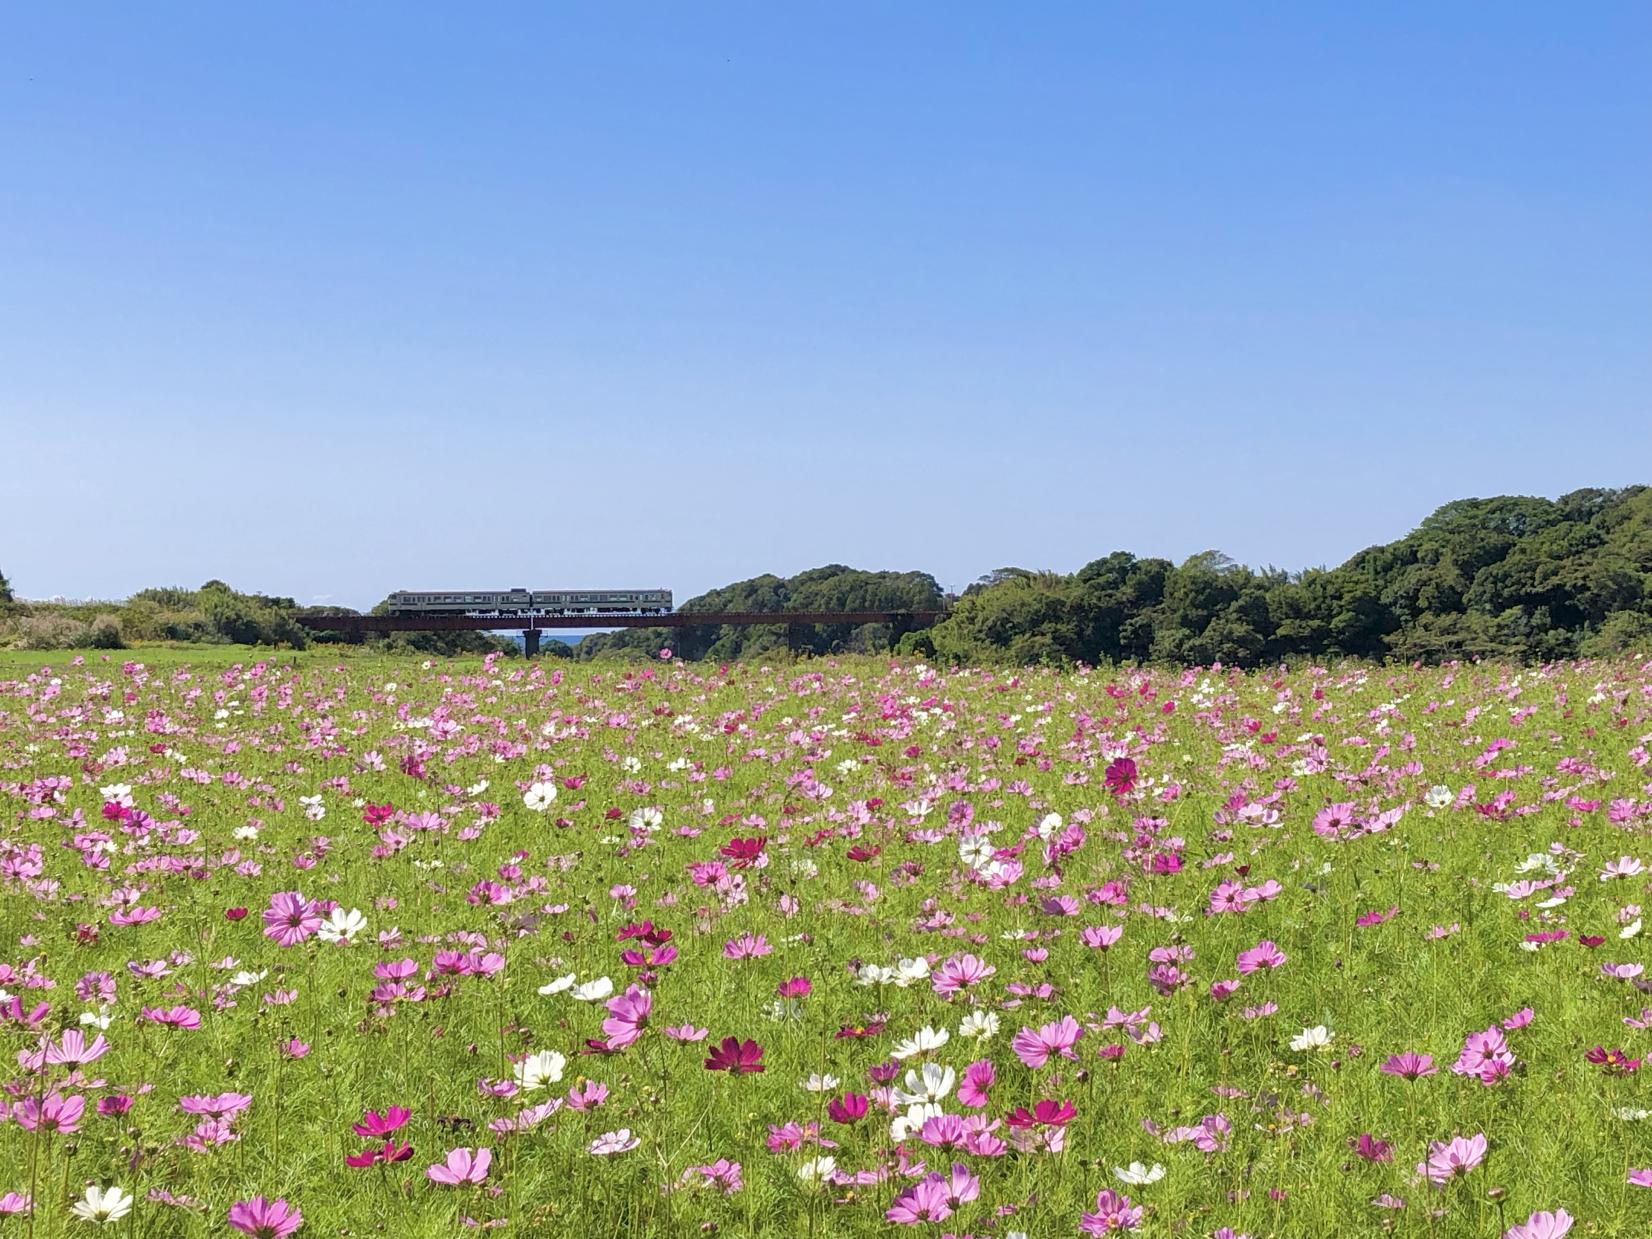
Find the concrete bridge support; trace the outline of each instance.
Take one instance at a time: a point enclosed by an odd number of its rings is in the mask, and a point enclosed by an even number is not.
[[[541,632],[537,629],[528,629],[523,631],[525,657],[530,658],[538,657],[540,651]]]

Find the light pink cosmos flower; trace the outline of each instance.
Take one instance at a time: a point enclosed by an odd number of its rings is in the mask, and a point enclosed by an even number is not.
[[[1077,1056],[1073,1049],[1085,1032],[1072,1016],[1068,1014],[1059,1021],[1043,1025],[1035,1031],[1024,1026],[1012,1040],[1012,1049],[1026,1066],[1035,1069],[1042,1068],[1053,1054],[1075,1060]]]
[[[12,1191],[0,1196],[0,1216],[26,1214],[32,1209],[32,1198],[27,1195]]]
[[[471,1149],[465,1146],[448,1151],[444,1163],[433,1164],[427,1168],[427,1177],[440,1185],[456,1186],[466,1183],[481,1183],[487,1178],[492,1156],[490,1148]]]
[[[1627,1174],[1627,1181],[1629,1185],[1652,1189],[1652,1168],[1643,1168],[1641,1169],[1630,1169]]]
[[[679,1042],[690,1043],[704,1040],[709,1035],[709,1029],[695,1026],[689,1023],[685,1023],[677,1026],[668,1026],[662,1029],[663,1033],[668,1037]]]
[[[1574,1220],[1563,1208],[1552,1211],[1540,1211],[1532,1213],[1526,1222],[1509,1228],[1504,1233],[1501,1239],[1561,1239],[1570,1232]]]
[[[1444,1184],[1459,1176],[1465,1175],[1480,1164],[1487,1152],[1487,1138],[1482,1132],[1468,1138],[1456,1137],[1448,1142],[1438,1141],[1430,1144],[1427,1161],[1417,1164],[1417,1173],[1427,1177],[1436,1184]]]
[[[607,1156],[630,1151],[640,1146],[640,1139],[633,1136],[629,1128],[620,1129],[602,1134],[588,1146],[588,1153],[594,1156]]]

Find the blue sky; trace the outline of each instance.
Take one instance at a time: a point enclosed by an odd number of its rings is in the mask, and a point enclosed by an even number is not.
[[[1286,568],[1333,562],[1402,533],[1451,497],[1652,481],[1652,73],[1652,10],[1643,4],[974,4],[25,5],[6,16],[0,51],[0,564],[23,595],[120,596],[140,586],[224,578],[241,587],[367,606],[394,588],[513,585],[670,586],[682,597],[734,579],[834,562],[929,571],[954,588],[1002,564],[1070,570],[1116,548],[1180,558],[1207,547]]]

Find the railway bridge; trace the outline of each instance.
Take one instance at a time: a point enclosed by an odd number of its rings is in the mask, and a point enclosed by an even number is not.
[[[492,614],[488,615],[418,614],[389,615],[299,614],[297,621],[309,629],[354,635],[416,631],[520,631],[527,656],[539,654],[542,631],[554,629],[689,628],[708,626],[786,626],[789,647],[800,645],[801,628],[812,625],[859,625],[873,623],[890,623],[895,638],[938,622],[943,613],[936,610],[862,610],[852,611],[722,612],[677,611],[664,614]]]

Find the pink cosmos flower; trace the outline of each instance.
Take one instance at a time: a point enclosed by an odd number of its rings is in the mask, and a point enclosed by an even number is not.
[[[1276,944],[1269,940],[1263,940],[1253,947],[1238,953],[1236,965],[1238,970],[1244,976],[1264,968],[1274,969],[1286,963],[1287,956]]]
[[[705,1039],[709,1033],[709,1029],[696,1027],[688,1023],[675,1026],[668,1026],[662,1029],[664,1034],[674,1040],[686,1043],[698,1042]]]
[[[1436,1184],[1443,1184],[1469,1172],[1480,1164],[1487,1152],[1487,1138],[1482,1132],[1468,1138],[1456,1137],[1448,1142],[1440,1141],[1430,1143],[1427,1160],[1416,1167],[1417,1173],[1427,1177]]]
[[[0,1216],[26,1214],[32,1209],[32,1199],[27,1195],[12,1191],[0,1196]]]
[[[761,957],[771,954],[773,949],[764,936],[748,932],[726,942],[723,948],[723,954],[726,958],[735,960]]]
[[[487,1178],[492,1156],[490,1148],[471,1149],[466,1146],[449,1150],[444,1163],[433,1164],[427,1168],[427,1177],[437,1184],[455,1186],[466,1183],[481,1183]]]
[[[1552,1211],[1540,1211],[1532,1213],[1526,1222],[1509,1228],[1504,1233],[1502,1239],[1561,1239],[1570,1232],[1573,1222],[1572,1218],[1563,1208]]]
[[[54,1091],[43,1098],[27,1097],[12,1108],[12,1116],[20,1126],[29,1131],[41,1130],[67,1135],[77,1131],[85,1108],[85,1097],[78,1095],[65,1097]]]
[[[1466,1038],[1458,1060],[1450,1069],[1456,1074],[1477,1076],[1484,1084],[1491,1085],[1508,1076],[1518,1062],[1508,1047],[1501,1029],[1494,1025],[1481,1032],[1471,1033]]]
[[[932,986],[935,993],[945,996],[950,995],[991,977],[997,972],[996,968],[970,953],[950,956],[932,976]]]
[[[1144,1208],[1133,1206],[1129,1196],[1116,1193],[1109,1189],[1103,1189],[1096,1197],[1096,1211],[1081,1213],[1079,1228],[1085,1234],[1100,1236],[1113,1231],[1134,1230],[1140,1226],[1144,1213]]]
[[[1379,1067],[1379,1071],[1409,1080],[1415,1080],[1422,1077],[1437,1074],[1437,1069],[1430,1055],[1408,1051],[1401,1054],[1391,1056]]]
[[[229,1225],[256,1239],[286,1239],[302,1226],[303,1216],[300,1210],[283,1199],[268,1200],[260,1195],[247,1200],[240,1201],[231,1206],[227,1218]]]
[[[109,1044],[100,1032],[89,1045],[84,1033],[77,1029],[64,1030],[55,1044],[48,1039],[44,1045],[44,1063],[74,1067],[85,1066],[101,1058],[110,1048]]]
[[[633,985],[623,993],[608,1000],[606,1007],[610,1014],[602,1023],[602,1029],[607,1039],[608,1047],[613,1050],[621,1049],[639,1040],[652,1008],[652,994]]]
[[[910,1225],[928,1221],[943,1221],[953,1213],[946,1182],[940,1175],[932,1173],[916,1184],[905,1189],[897,1196],[885,1215],[886,1219],[897,1224]]]
[[[200,1016],[198,1012],[182,1005],[165,1009],[150,1007],[143,1007],[140,1012],[140,1019],[171,1027],[192,1030],[198,1029],[200,1025]]]
[[[1629,1185],[1652,1189],[1652,1168],[1643,1168],[1641,1169],[1629,1169],[1626,1180]]]
[[[995,1081],[995,1069],[992,1061],[983,1059],[971,1063],[965,1068],[957,1093],[957,1098],[962,1105],[972,1108],[984,1108],[989,1102],[987,1091]]]
[[[1116,945],[1122,938],[1124,927],[1113,925],[1086,927],[1080,931],[1079,940],[1087,948],[1105,951]]]
[[[300,892],[284,891],[273,894],[269,906],[262,915],[265,927],[264,934],[285,948],[294,946],[312,936],[322,926],[324,915],[315,902],[306,901]]]
[[[1068,1015],[1056,1022],[1043,1025],[1036,1031],[1024,1026],[1012,1040],[1012,1049],[1026,1066],[1035,1069],[1042,1068],[1053,1054],[1075,1060],[1077,1056],[1073,1049],[1085,1032],[1072,1016]]]

